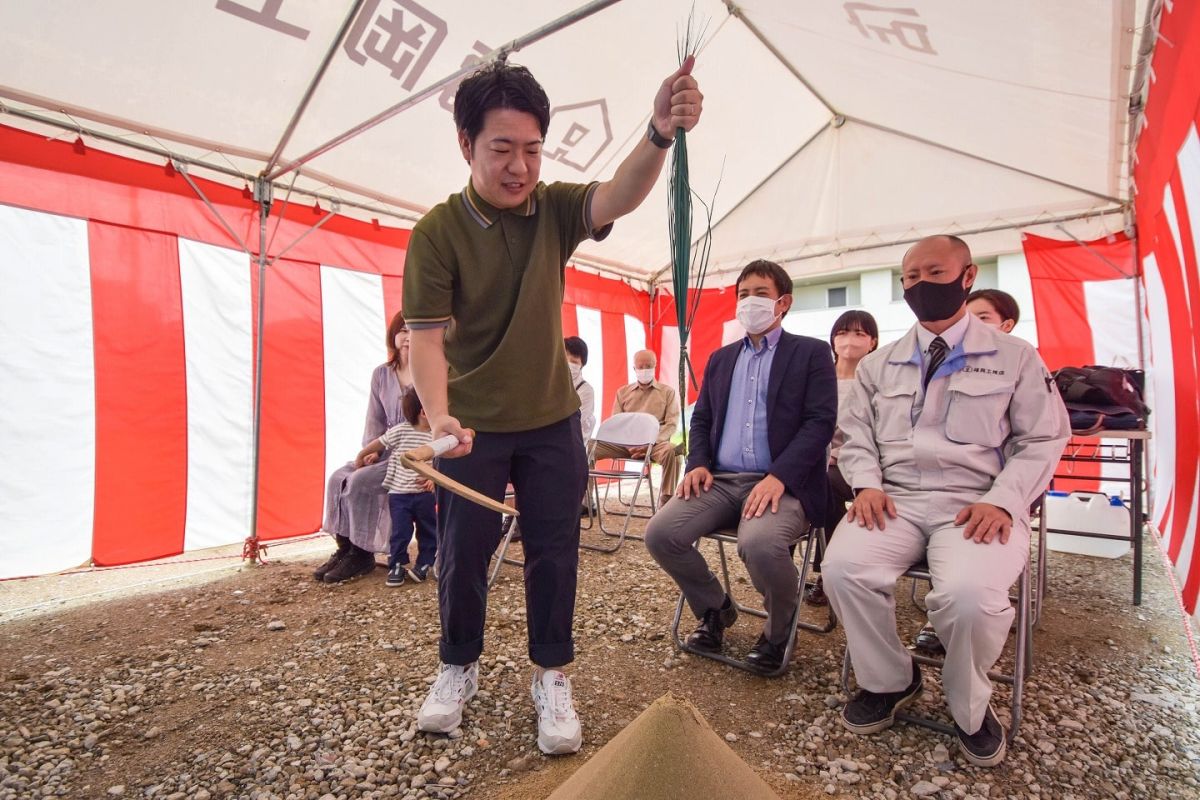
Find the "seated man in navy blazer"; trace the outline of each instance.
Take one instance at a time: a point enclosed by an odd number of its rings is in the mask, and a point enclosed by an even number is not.
[[[687,470],[674,498],[651,519],[645,533],[646,546],[659,565],[677,582],[700,623],[687,640],[690,646],[713,652],[721,650],[724,630],[736,620],[736,609],[695,545],[701,536],[719,529],[738,528],[738,551],[756,588],[764,595],[767,620],[762,634],[746,659],[757,670],[769,673],[780,666],[797,607],[797,573],[789,548],[806,533],[809,520],[821,520],[827,497],[826,451],[833,435],[837,413],[836,378],[828,343],[782,331],[781,320],[792,304],[792,280],[778,264],[760,259],[745,266],[737,281],[737,318],[748,336],[713,353],[707,364],[700,393],[691,421]]]

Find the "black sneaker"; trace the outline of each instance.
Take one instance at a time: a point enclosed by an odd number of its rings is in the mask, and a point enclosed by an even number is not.
[[[945,648],[932,624],[927,621],[915,638],[914,643],[914,649],[928,655],[937,657],[945,655]]]
[[[406,578],[406,570],[403,565],[397,564],[390,568],[385,581],[386,587],[398,587],[404,585]]]
[[[351,545],[348,553],[333,569],[325,574],[322,580],[326,583],[339,583],[368,574],[375,569],[375,560],[373,554],[355,546]]]
[[[841,721],[844,727],[857,734],[865,734],[874,733],[890,727],[894,724],[896,712],[913,702],[923,691],[922,677],[919,665],[914,661],[912,665],[912,682],[901,691],[882,693],[875,693],[861,688],[852,700],[843,707],[841,714]]]
[[[424,582],[429,575],[432,565],[418,565],[414,567],[406,570],[409,577],[410,577],[417,582]]]
[[[727,595],[721,609],[709,609],[704,612],[700,624],[687,639],[687,645],[695,649],[716,653],[722,649],[724,630],[732,625],[737,616],[737,611]]]
[[[955,728],[961,752],[967,761],[977,766],[990,767],[997,765],[1005,758],[1007,745],[1005,732],[990,705],[987,709],[980,730],[973,734],[968,734],[955,723]]]
[[[785,644],[775,645],[766,638],[765,634],[761,634],[753,648],[746,657],[746,661],[757,673],[773,673],[781,667],[785,650]]]
[[[351,546],[349,540],[344,537],[336,537],[338,544],[336,551],[312,573],[315,580],[322,581],[325,575],[336,567],[341,560],[349,551]]]

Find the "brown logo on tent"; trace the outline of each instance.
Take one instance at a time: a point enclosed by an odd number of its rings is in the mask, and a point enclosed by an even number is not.
[[[613,140],[606,101],[601,99],[556,107],[551,112],[551,131],[543,148],[543,153],[546,158],[557,161],[584,173]]]
[[[343,47],[351,60],[363,66],[370,59],[388,67],[393,78],[400,80],[404,89],[412,89],[446,37],[448,23],[412,0],[367,0],[350,30]]]
[[[899,16],[919,18],[919,12],[914,8],[902,8],[881,6],[860,2],[847,2],[843,6],[848,15],[850,24],[856,27],[863,36],[869,39],[873,31],[881,43],[888,44],[898,43],[911,50],[932,55],[938,55],[929,39],[927,26],[919,22],[897,18]]]
[[[258,4],[262,7],[255,8],[230,0],[216,0],[216,9],[239,17],[284,34],[306,41],[310,31],[297,25],[286,22],[279,18],[279,12],[284,0],[263,0]]]

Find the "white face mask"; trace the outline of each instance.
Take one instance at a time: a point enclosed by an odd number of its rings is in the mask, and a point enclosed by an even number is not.
[[[578,364],[568,363],[569,371],[573,382],[578,382],[581,376],[582,366]]]
[[[647,369],[635,369],[634,371],[637,381],[642,384],[649,384],[654,380],[655,368],[649,368]]]
[[[779,315],[775,313],[775,307],[778,301],[763,297],[749,296],[739,300],[736,309],[736,319],[748,334],[756,335],[765,331],[773,325]]]

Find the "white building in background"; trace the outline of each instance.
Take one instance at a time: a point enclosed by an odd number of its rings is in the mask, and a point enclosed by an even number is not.
[[[915,318],[904,301],[898,266],[806,279],[795,279],[793,307],[783,321],[784,328],[790,332],[828,340],[833,324],[842,313],[851,309],[862,309],[872,314],[879,325],[881,345],[899,338],[915,322]],[[1024,254],[1018,252],[978,260],[979,273],[973,288],[997,288],[1009,293],[1015,298],[1020,308],[1020,320],[1013,333],[1035,345],[1038,344],[1031,286]]]

